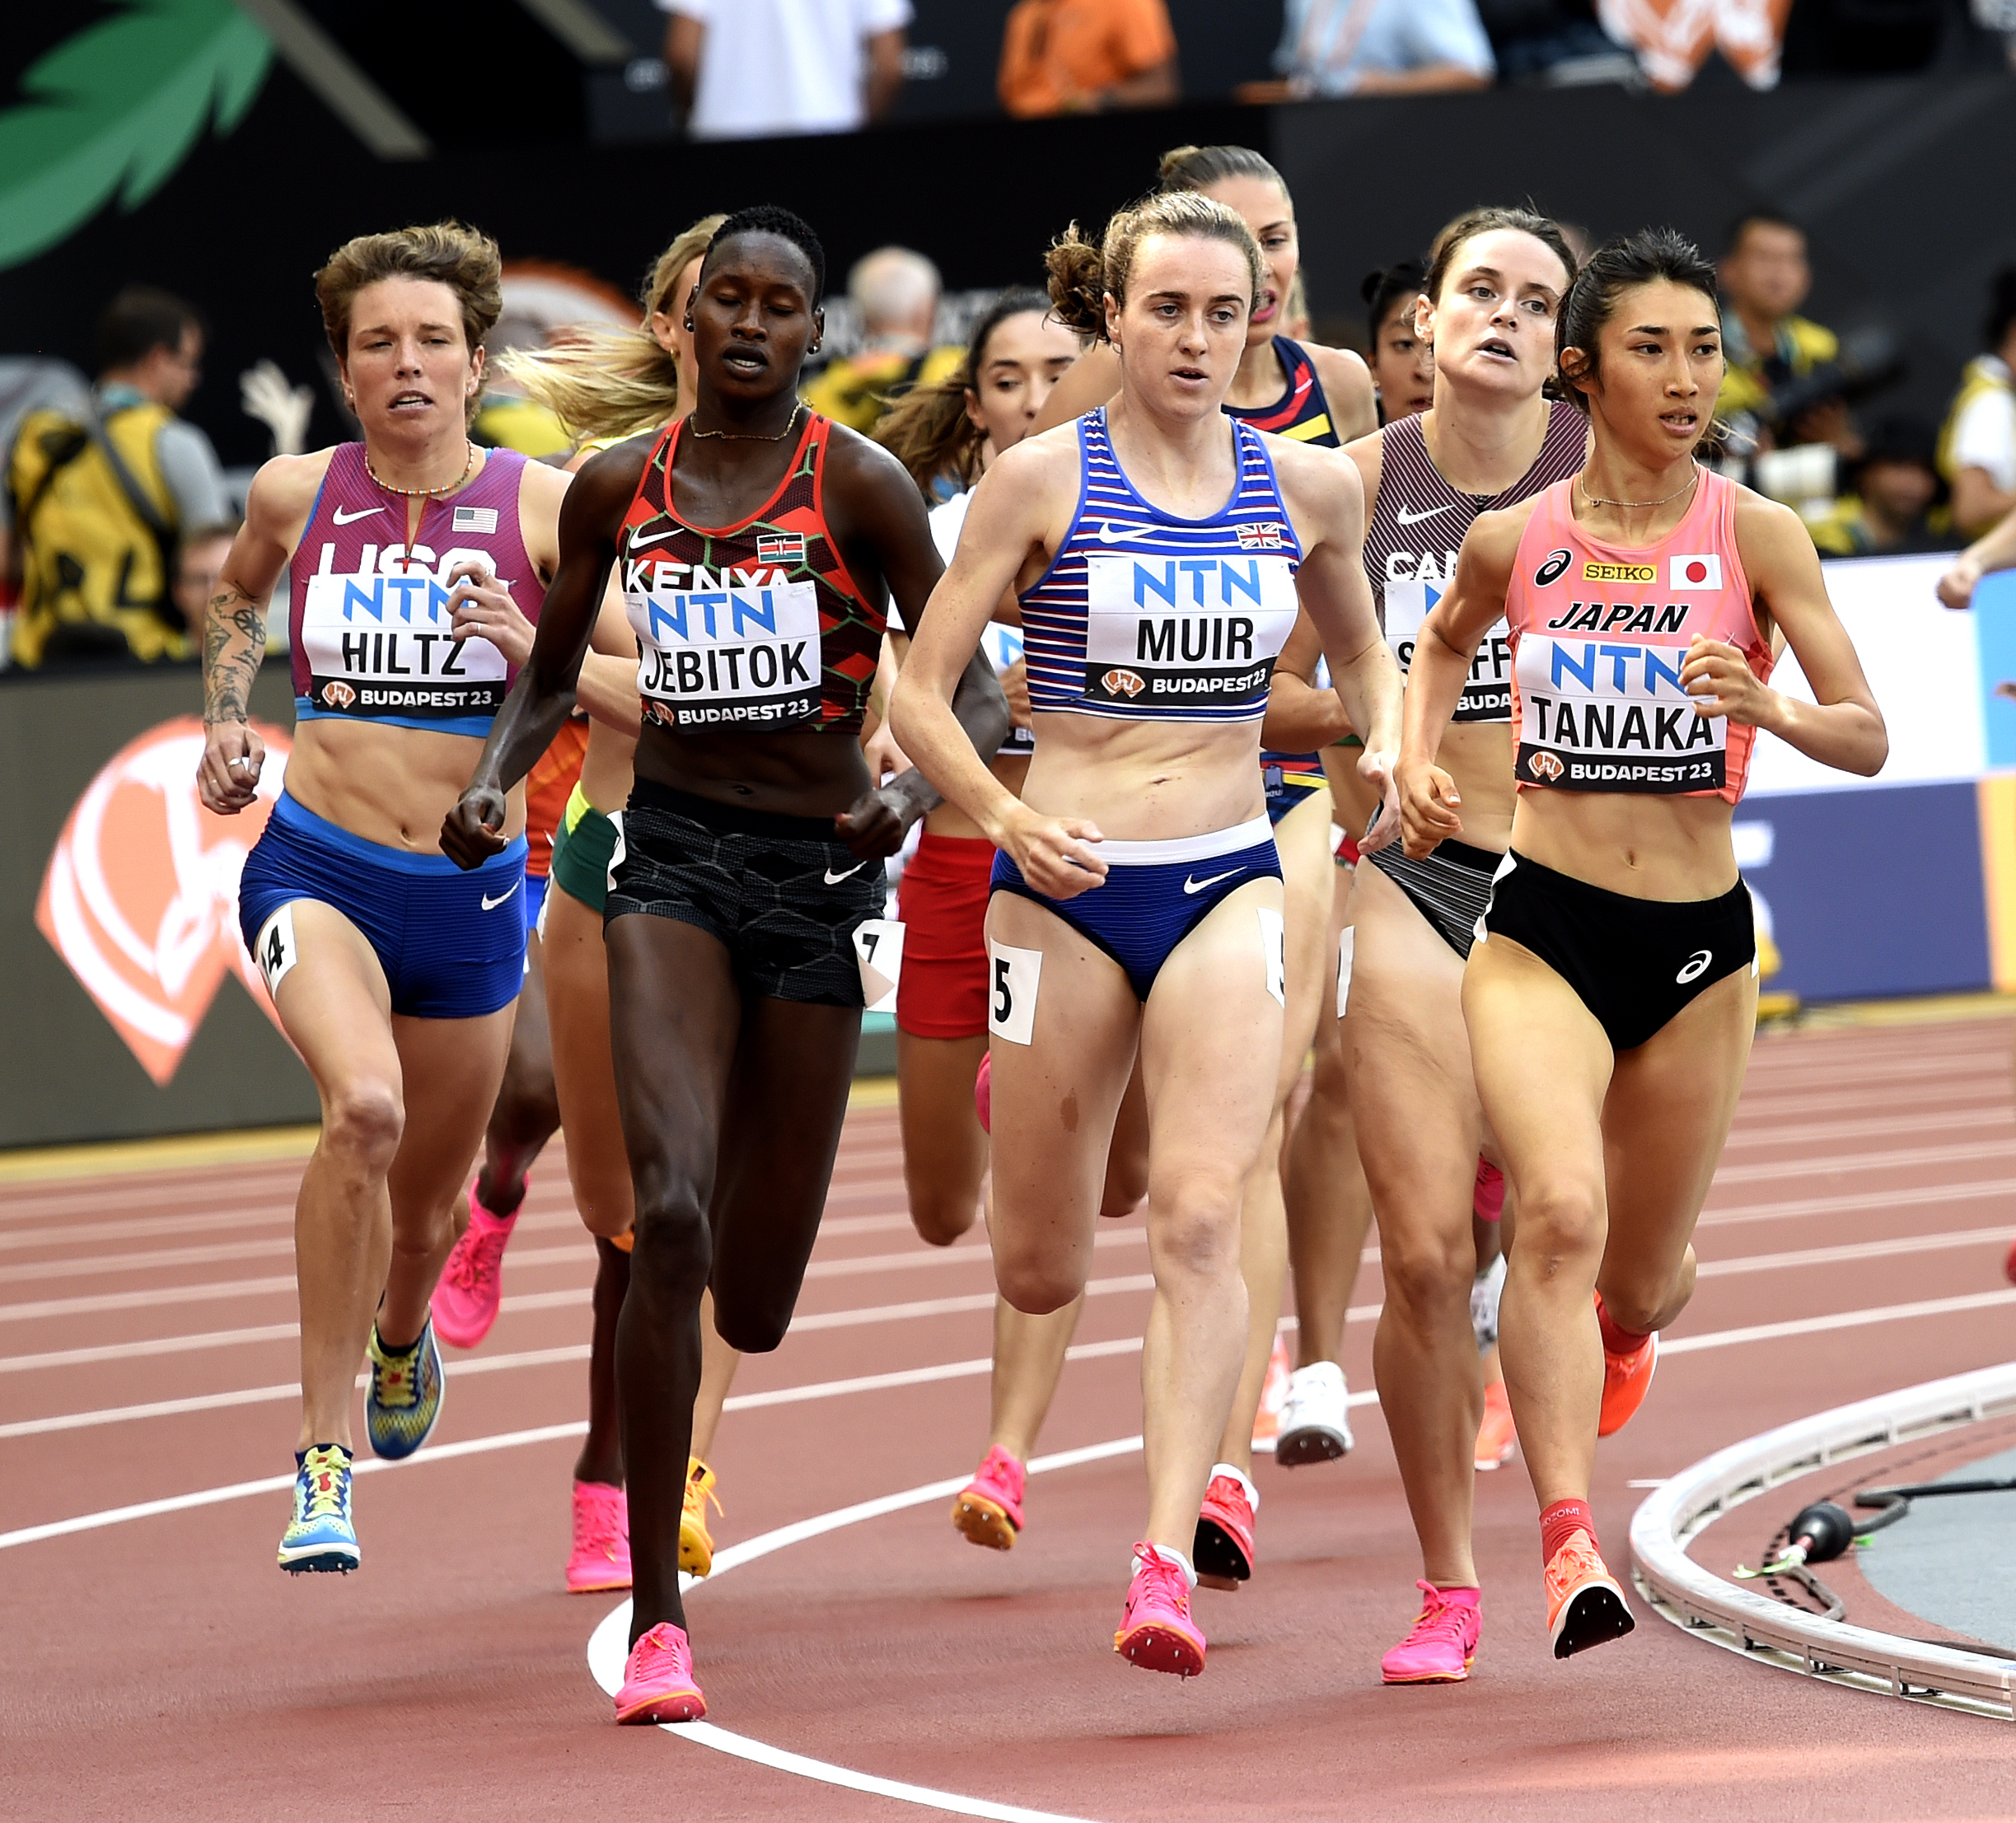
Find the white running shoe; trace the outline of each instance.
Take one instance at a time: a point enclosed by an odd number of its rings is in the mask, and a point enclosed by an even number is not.
[[[1318,1362],[1291,1374],[1281,1410],[1275,1451],[1276,1462],[1284,1468],[1342,1458],[1354,1447],[1354,1441],[1348,1420],[1348,1390],[1343,1370],[1336,1363]]]
[[[1507,1269],[1505,1256],[1502,1253],[1494,1259],[1490,1266],[1475,1278],[1470,1299],[1471,1317],[1480,1355],[1485,1353],[1498,1342],[1499,1323],[1499,1306]]]

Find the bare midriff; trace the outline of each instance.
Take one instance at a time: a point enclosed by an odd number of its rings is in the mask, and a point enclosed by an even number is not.
[[[1096,823],[1103,835],[1116,840],[1171,839],[1208,834],[1242,824],[1264,814],[1265,799],[1258,760],[1258,721],[1213,722],[1133,720],[1047,712],[1035,717],[1036,748],[1022,794],[1031,808],[1049,817],[1084,817]]]
[[[1511,827],[1511,846],[1523,856],[1580,881],[1630,898],[1679,903],[1716,898],[1733,889],[1738,878],[1731,833],[1734,806],[1718,794],[1659,796],[1643,793],[1572,792],[1553,789],[1522,792]]]
[[[286,771],[286,790],[302,806],[366,841],[409,853],[438,853],[440,827],[468,784],[484,743],[475,736],[320,717],[297,724]],[[522,784],[509,793],[503,834],[508,839],[522,834],[526,819]]]

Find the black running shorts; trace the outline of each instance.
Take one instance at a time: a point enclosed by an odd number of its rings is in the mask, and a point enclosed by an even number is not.
[[[622,820],[623,853],[614,866],[605,923],[637,913],[690,923],[714,937],[728,951],[737,983],[746,994],[788,1001],[861,1007],[864,999],[852,933],[863,922],[883,915],[886,875],[881,860],[862,861],[835,838],[831,820],[772,816],[699,798],[639,778]]]

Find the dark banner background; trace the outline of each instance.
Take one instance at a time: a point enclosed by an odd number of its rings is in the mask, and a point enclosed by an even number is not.
[[[12,788],[0,797],[0,853],[10,858],[0,880],[0,1148],[314,1120],[319,1101],[305,1068],[239,982],[227,976],[168,1086],[158,1089],[35,923],[36,901],[49,858],[71,810],[101,766],[131,740],[161,722],[200,710],[201,683],[193,666],[0,681],[0,762]],[[291,685],[285,661],[268,664],[252,694],[253,715],[286,727],[292,725]]]
[[[252,463],[265,454],[264,432],[237,412],[235,375],[260,356],[273,356],[297,380],[320,376],[323,354],[310,276],[334,245],[353,233],[452,213],[496,233],[508,258],[564,260],[631,288],[670,236],[701,213],[769,199],[796,207],[826,237],[836,283],[855,256],[893,239],[926,250],[956,288],[1032,279],[1045,243],[1075,217],[1092,225],[1147,185],[1161,150],[1184,142],[1244,141],[1270,153],[1296,191],[1312,309],[1326,334],[1354,335],[1362,273],[1420,248],[1444,218],[1478,200],[1527,199],[1600,236],[1651,221],[1672,222],[1714,249],[1733,214],[1760,203],[1789,210],[1810,227],[1817,282],[1808,313],[1841,327],[1882,319],[1901,333],[1913,365],[1900,400],[1936,420],[1976,342],[1989,273],[2016,258],[2016,86],[2001,76],[1803,82],[1768,95],[1702,90],[1667,98],[1599,89],[1317,103],[1264,110],[1221,105],[1041,122],[920,122],[846,138],[701,145],[664,141],[628,146],[458,144],[458,113],[502,102],[440,86],[421,126],[447,151],[423,163],[384,162],[367,153],[283,66],[277,65],[245,121],[228,139],[202,138],[171,181],[136,212],[109,208],[54,250],[0,276],[0,353],[44,351],[88,367],[91,322],[101,302],[129,278],[163,284],[200,302],[215,326],[206,382],[190,409],[231,463]],[[325,406],[311,433],[327,441],[339,428]]]

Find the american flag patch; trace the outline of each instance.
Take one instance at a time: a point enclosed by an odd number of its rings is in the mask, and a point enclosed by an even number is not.
[[[1279,549],[1284,548],[1283,526],[1278,522],[1241,523],[1236,527],[1240,548],[1243,550]]]
[[[757,540],[756,558],[760,563],[788,566],[803,564],[807,559],[806,540],[803,534],[759,534]]]
[[[498,510],[493,507],[457,506],[453,508],[452,531],[493,534],[497,531]]]

